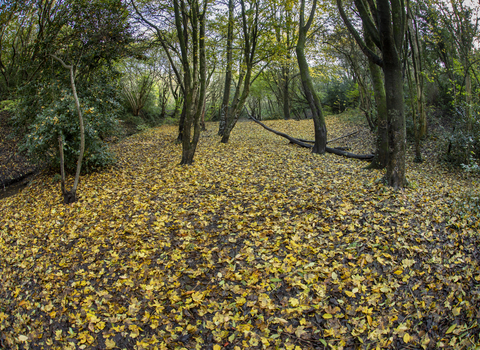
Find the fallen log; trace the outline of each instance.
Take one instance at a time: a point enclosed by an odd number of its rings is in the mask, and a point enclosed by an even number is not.
[[[285,138],[289,140],[290,142],[305,148],[312,148],[313,145],[299,140],[288,135],[282,132],[277,131],[269,127],[257,120],[249,114],[249,118],[253,120],[256,123],[260,125],[267,130],[277,135]],[[374,155],[370,154],[364,155],[359,155],[339,149],[335,148],[326,147],[326,152],[334,154],[343,156],[349,158],[359,159],[368,161],[373,159]]]
[[[360,132],[360,130],[357,130],[357,131],[341,136],[327,141],[327,144],[338,140],[344,138],[354,135]],[[298,138],[296,139],[302,142],[309,143],[315,143],[315,141],[313,140],[307,140]]]

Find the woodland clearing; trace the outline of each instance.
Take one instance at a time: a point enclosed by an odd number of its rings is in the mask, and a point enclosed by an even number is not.
[[[396,191],[382,184],[383,171],[362,169],[367,163],[330,154],[319,156],[296,146],[250,122],[238,123],[228,144],[219,143],[216,134],[218,124],[211,123],[201,137],[193,166],[179,166],[181,147],[174,144],[177,128],[168,125],[137,134],[114,146],[117,157],[116,166],[80,178],[78,203],[63,205],[59,185],[51,174],[40,175],[18,195],[0,200],[0,348],[171,349],[328,349],[421,348],[474,349],[479,342],[480,320],[480,229],[477,179],[445,169],[426,145],[427,162],[415,164],[409,147],[407,166],[408,189]],[[313,120],[265,121],[268,126],[298,138],[313,139]],[[353,153],[371,153],[374,144],[366,128],[354,137],[340,140],[334,146],[347,146]],[[330,139],[352,132],[360,127],[337,116],[328,116],[327,125]]]

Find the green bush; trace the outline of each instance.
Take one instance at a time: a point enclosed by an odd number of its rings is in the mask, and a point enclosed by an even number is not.
[[[479,172],[479,168],[478,163],[480,159],[480,106],[472,105],[470,106],[471,113],[469,118],[466,114],[466,106],[462,105],[456,109],[456,114],[457,118],[454,130],[447,136],[448,144],[446,156],[446,160],[457,166],[462,166],[465,170],[473,172]]]
[[[322,104],[327,113],[332,113],[336,114],[344,112],[348,108],[355,107],[359,98],[358,87],[354,82],[347,79],[341,81],[333,81],[325,85],[323,88]]]
[[[71,171],[75,169],[79,153],[80,137],[78,115],[73,96],[64,89],[62,97],[43,107],[29,127],[29,131],[25,138],[23,147],[31,158],[54,166],[59,166],[58,149],[58,136],[62,134],[64,143],[65,166],[67,170]],[[84,99],[80,102],[84,118],[85,136],[85,151],[82,165],[82,169],[86,172],[108,165],[113,161],[113,157],[102,140],[107,136],[113,133],[117,124],[114,114],[108,107],[113,102],[100,99]]]
[[[4,101],[0,101],[0,111],[14,112],[18,104],[18,100],[2,100]]]

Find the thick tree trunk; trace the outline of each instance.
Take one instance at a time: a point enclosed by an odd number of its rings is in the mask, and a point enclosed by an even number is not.
[[[388,119],[388,133],[389,155],[387,166],[386,180],[389,185],[395,188],[402,188],[406,186],[405,167],[406,135],[405,125],[404,106],[403,80],[401,63],[399,58],[391,54],[384,54],[384,64],[385,84]]]
[[[387,66],[384,73],[389,81],[387,85],[386,83],[389,126],[388,134],[389,138],[389,157],[387,167],[387,181],[389,185],[395,188],[402,188],[406,186],[405,167],[405,150],[406,146],[405,131],[404,105],[403,94],[403,82],[401,68],[400,66],[393,67],[391,72]]]
[[[389,186],[396,188],[404,188],[407,184],[405,170],[406,133],[405,126],[404,100],[402,66],[401,62],[406,26],[406,18],[404,5],[399,2],[391,2],[388,0],[377,0],[378,31],[380,40],[383,61],[383,65],[388,121],[388,140],[389,152],[387,165],[386,180]]]
[[[296,47],[296,52],[302,83],[307,100],[311,109],[314,122],[315,143],[312,149],[312,153],[319,154],[325,153],[327,137],[327,130],[320,101],[314,89],[311,77],[309,71],[309,67],[304,52],[305,48],[306,36],[314,17],[317,1],[314,0],[309,18],[306,24],[304,20],[305,0],[301,0],[299,35]]]

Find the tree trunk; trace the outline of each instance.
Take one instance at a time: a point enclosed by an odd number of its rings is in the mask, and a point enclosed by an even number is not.
[[[420,122],[417,116],[417,103],[418,99],[417,90],[414,86],[412,75],[414,75],[411,70],[409,61],[406,62],[407,68],[407,77],[410,96],[410,102],[412,114],[412,119],[414,131],[415,152],[415,156],[414,161],[418,163],[422,162],[422,159],[420,149]]]
[[[61,63],[64,68],[69,69],[72,92],[74,98],[79,120],[80,134],[80,146],[79,155],[77,161],[77,165],[75,177],[73,186],[70,192],[65,189],[65,182],[63,168],[63,164],[61,164],[62,167],[61,172],[63,172],[63,181],[62,190],[64,198],[64,203],[69,204],[73,203],[77,201],[76,191],[78,186],[81,169],[85,148],[85,132],[83,118],[77,93],[75,83],[74,70],[72,65],[66,65],[63,60],[54,55],[50,55],[54,58]],[[61,159],[63,159],[63,139],[59,140],[61,142],[60,153]]]
[[[381,68],[370,60],[369,61],[369,68],[371,76],[377,112],[376,155],[374,159],[370,165],[366,168],[373,169],[383,169],[387,166],[388,158],[388,127],[387,114],[388,116],[384,83]]]
[[[200,123],[201,129],[202,131],[206,131],[205,116],[206,111],[205,102],[204,102],[202,111],[201,116]]]
[[[233,0],[229,0],[228,10],[229,14],[228,18],[227,41],[227,57],[225,78],[225,82],[223,98],[222,103],[220,110],[220,118],[218,134],[220,136],[224,135],[225,130],[227,122],[228,108],[230,98],[230,94],[232,77],[233,51],[233,46],[232,48],[233,40],[233,20],[234,4]]]
[[[179,121],[179,125],[178,134],[176,142],[178,143],[182,143],[184,135],[185,122],[187,110],[186,112],[186,106],[185,101],[184,101],[180,117]]]
[[[403,79],[402,72],[401,55],[403,47],[403,40],[405,33],[404,21],[405,9],[398,4],[399,8],[391,8],[389,0],[378,0],[378,7],[379,31],[383,57],[383,67],[385,82],[385,87],[388,121],[388,136],[389,154],[387,166],[386,180],[389,186],[396,188],[402,188],[406,186],[405,165],[406,137],[404,107]]]
[[[296,52],[302,83],[307,100],[311,109],[314,122],[315,143],[312,149],[312,153],[319,154],[325,153],[327,137],[327,130],[320,101],[314,89],[311,77],[309,71],[309,67],[304,52],[307,33],[312,23],[315,12],[317,0],[314,0],[309,18],[306,25],[304,21],[305,0],[301,0],[299,35],[296,47]]]
[[[289,89],[288,70],[288,66],[284,65],[283,67],[282,65],[282,84],[283,90],[282,88],[283,96],[283,111],[284,119],[286,120],[290,119],[290,98]],[[287,59],[289,58],[288,56]]]
[[[371,61],[382,67],[384,74],[384,82],[386,98],[388,138],[388,155],[386,180],[389,186],[396,188],[402,188],[407,184],[405,174],[405,152],[406,146],[403,83],[401,60],[406,27],[406,20],[405,3],[401,1],[378,0],[374,3],[362,0],[356,0],[355,4],[362,19],[363,26],[382,54],[381,58],[366,45],[344,12],[342,0],[337,0],[337,4],[340,14],[348,29],[352,34],[362,50]]]
[[[222,137],[221,142],[226,144],[229,140],[230,134],[234,127],[235,127],[250,91],[251,85],[252,72],[254,64],[254,59],[258,38],[259,4],[255,2],[253,23],[249,29],[248,27],[247,14],[245,8],[245,4],[244,0],[240,0],[242,19],[243,33],[245,41],[244,44],[243,61],[246,71],[241,68],[239,79],[236,89],[235,96],[226,116],[227,124]]]
[[[182,55],[183,75],[184,79],[183,83],[185,94],[182,115],[184,115],[184,122],[182,140],[182,159],[180,164],[185,165],[191,165],[193,160],[200,135],[200,121],[203,110],[205,100],[207,79],[206,74],[205,31],[205,17],[207,2],[204,2],[202,13],[200,10],[198,1],[192,1],[190,9],[188,11],[183,0],[178,5],[178,0],[174,0],[174,5],[176,26]],[[188,21],[191,21],[192,60],[189,59],[186,38],[188,37],[185,33],[190,30],[187,25]]]

